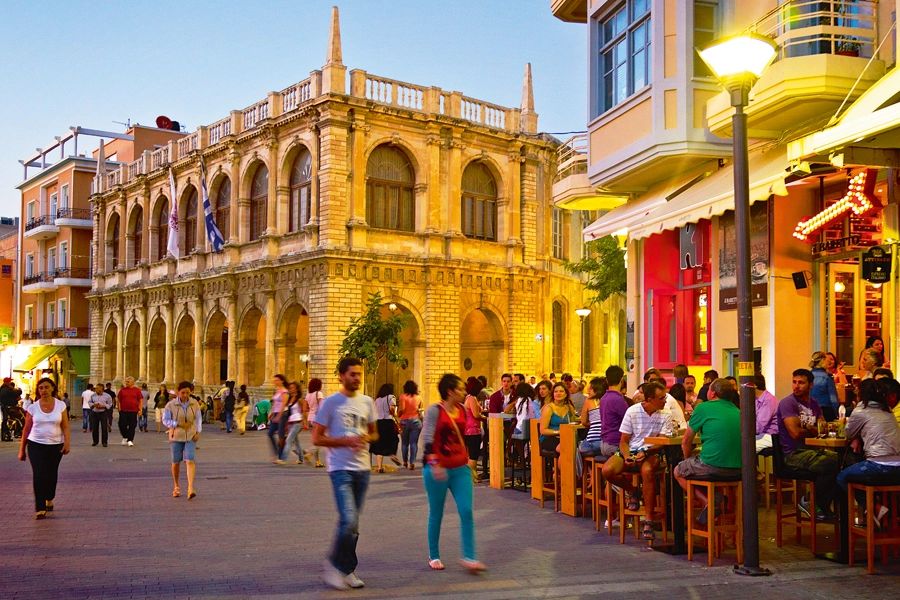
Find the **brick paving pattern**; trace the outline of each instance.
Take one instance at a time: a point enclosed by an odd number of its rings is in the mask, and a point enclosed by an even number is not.
[[[694,562],[653,552],[630,536],[626,545],[593,530],[591,522],[539,509],[525,493],[477,487],[475,503],[479,554],[491,570],[480,577],[469,576],[457,566],[459,552],[458,520],[449,500],[441,548],[447,571],[431,572],[426,566],[425,501],[419,471],[373,475],[361,527],[359,575],[366,581],[366,589],[344,592],[327,591],[317,576],[337,519],[325,470],[295,465],[276,466],[269,463],[264,432],[250,432],[242,438],[207,425],[198,453],[198,498],[171,498],[167,445],[163,434],[140,433],[133,448],[119,446],[120,438],[111,436],[109,448],[90,448],[89,436],[74,428],[72,453],[63,459],[55,513],[46,521],[33,521],[30,467],[15,460],[16,444],[0,443],[0,487],[5,508],[0,547],[0,597],[9,600],[30,599],[245,598],[472,598],[647,598],[647,594],[694,598],[834,598],[852,591],[853,598],[885,598],[900,587],[900,561],[878,569],[878,575],[812,558],[806,546],[777,549],[770,538],[761,540],[764,566],[774,569],[773,577],[745,578],[732,574],[726,553],[713,569],[705,566],[705,554]]]

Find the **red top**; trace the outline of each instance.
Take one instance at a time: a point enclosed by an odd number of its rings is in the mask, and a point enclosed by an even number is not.
[[[432,451],[437,457],[440,465],[445,468],[456,468],[467,464],[468,454],[462,439],[461,434],[466,422],[465,417],[465,409],[458,405],[456,417],[452,421],[447,411],[441,407],[438,411],[438,418],[435,429],[434,438],[432,444]],[[457,424],[455,429],[453,425],[454,420]]]
[[[119,410],[123,412],[137,412],[141,411],[142,399],[141,389],[135,386],[121,388],[117,396],[119,403]]]

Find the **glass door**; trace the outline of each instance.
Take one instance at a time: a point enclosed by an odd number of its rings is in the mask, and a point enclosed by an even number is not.
[[[862,280],[859,276],[858,260],[848,260],[846,261],[826,263],[826,288],[827,350],[834,352],[840,362],[844,362],[849,366],[848,372],[855,368],[859,351],[863,348],[865,339],[863,291]]]

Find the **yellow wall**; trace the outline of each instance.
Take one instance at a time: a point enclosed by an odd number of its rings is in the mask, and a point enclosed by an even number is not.
[[[636,142],[649,135],[652,130],[652,103],[651,98],[647,98],[606,124],[590,132],[590,155],[592,163],[612,154]]]

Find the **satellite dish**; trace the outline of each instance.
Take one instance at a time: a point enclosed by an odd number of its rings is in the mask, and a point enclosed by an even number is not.
[[[159,129],[164,129],[169,130],[172,126],[172,121],[167,116],[161,115],[156,118],[156,124]]]

